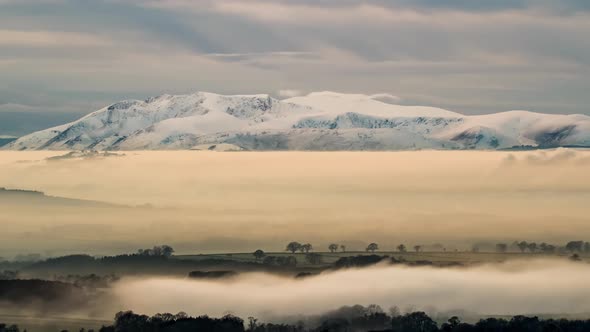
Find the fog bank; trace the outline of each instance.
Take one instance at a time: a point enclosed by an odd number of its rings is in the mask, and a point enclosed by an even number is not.
[[[156,208],[140,209],[53,207],[26,204],[2,206],[0,244],[3,255],[37,251],[51,255],[78,252],[113,254],[161,243],[171,244],[180,253],[273,250],[283,250],[285,243],[294,240],[312,243],[315,247],[325,249],[330,242],[346,243],[350,250],[362,250],[369,242],[378,242],[382,249],[394,249],[400,242],[407,245],[437,243],[456,244],[461,248],[469,248],[473,242],[518,240],[556,242],[590,238],[590,217],[587,204],[590,199],[590,152],[585,150],[558,149],[543,151],[510,152],[456,151],[372,152],[247,152],[227,153],[183,151],[116,152],[120,155],[68,155],[64,152],[0,152],[0,187],[40,190],[49,195],[101,201],[132,206],[149,203]]]
[[[244,317],[251,315],[267,319],[278,316],[320,314],[344,305],[366,304],[377,304],[386,309],[392,306],[426,311],[430,313],[466,310],[481,315],[554,314],[590,313],[590,288],[587,281],[590,277],[590,265],[556,260],[536,260],[525,262],[521,261],[463,269],[448,269],[421,267],[381,266],[367,269],[339,271],[301,280],[296,280],[260,273],[243,274],[232,280],[215,281],[157,278],[124,280],[114,289],[121,306],[142,313],[173,312],[184,311],[190,314],[207,314],[216,316],[231,313]]]

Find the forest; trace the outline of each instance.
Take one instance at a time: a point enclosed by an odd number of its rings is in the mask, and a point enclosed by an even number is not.
[[[486,318],[472,323],[464,322],[456,315],[439,324],[425,313],[420,311],[400,314],[397,308],[393,308],[387,313],[380,307],[376,305],[363,306],[357,305],[343,307],[331,312],[312,317],[300,317],[299,321],[291,323],[263,323],[251,316],[245,319],[229,314],[219,318],[204,316],[192,317],[183,312],[176,314],[164,313],[151,316],[137,314],[131,311],[120,312],[116,314],[112,325],[104,325],[97,332],[186,332],[190,331],[233,332],[363,332],[367,331],[380,332],[562,332],[581,332],[590,330],[590,320],[562,319],[545,319],[534,316],[530,317],[521,315],[508,318]],[[25,331],[14,325],[0,324],[0,332],[16,332]],[[78,332],[95,332],[94,329],[82,329]]]

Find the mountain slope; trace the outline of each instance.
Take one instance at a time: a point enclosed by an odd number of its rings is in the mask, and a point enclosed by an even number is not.
[[[23,150],[50,149],[55,150],[79,150],[86,149],[111,150],[168,149],[214,149],[221,146],[225,150],[393,150],[413,149],[493,149],[524,145],[547,147],[569,145],[590,146],[590,117],[582,115],[555,115],[516,111],[477,116],[468,116],[438,108],[430,107],[393,105],[365,95],[321,92],[283,100],[274,99],[267,95],[241,95],[227,96],[203,92],[186,95],[164,95],[143,101],[133,100],[119,102],[99,110],[71,123],[30,134],[6,145],[4,149]]]
[[[38,191],[11,189],[0,187],[0,207],[11,206],[9,207],[25,206],[29,208],[32,206],[38,207],[45,206],[72,207],[112,208],[129,208],[129,206],[120,205],[97,201],[50,196],[46,195],[42,192]]]

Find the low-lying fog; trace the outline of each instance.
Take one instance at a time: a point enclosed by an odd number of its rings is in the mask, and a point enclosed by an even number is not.
[[[399,313],[424,311],[432,317],[448,317],[457,315],[469,321],[488,316],[538,315],[557,317],[587,317],[590,312],[590,264],[559,259],[529,259],[460,268],[413,267],[399,265],[379,265],[369,268],[332,271],[301,279],[267,273],[244,273],[228,278],[204,280],[166,277],[126,277],[112,284],[110,288],[101,290],[86,301],[68,294],[53,299],[50,303],[32,301],[25,305],[2,305],[3,312],[36,317],[49,316],[111,320],[118,311],[132,310],[137,313],[148,314],[185,312],[192,316],[205,315],[219,317],[229,313],[245,318],[253,316],[267,322],[293,323],[301,319],[325,314],[343,306],[377,304],[387,312],[395,306]]]
[[[469,268],[442,268],[386,266],[355,270],[343,270],[301,280],[296,280],[260,273],[243,274],[232,280],[201,281],[159,278],[122,280],[115,289],[121,307],[148,314],[184,311],[190,314],[207,314],[216,316],[231,313],[244,317],[251,315],[269,320],[275,317],[320,314],[344,305],[364,304],[377,304],[386,309],[396,305],[402,310],[423,310],[429,313],[466,311],[475,314],[494,315],[541,314],[573,314],[590,312],[590,265],[560,260],[535,260],[526,262],[520,261]]]
[[[67,152],[0,152],[0,187],[40,190],[49,195],[102,201],[128,205],[152,204],[153,208],[87,208],[33,205],[4,204],[0,217],[0,248],[3,256],[35,252],[50,255],[78,252],[113,254],[163,243],[171,244],[179,253],[249,251],[259,248],[269,251],[283,250],[286,242],[293,240],[313,243],[316,248],[323,248],[332,241],[347,244],[349,250],[362,249],[369,242],[378,242],[382,249],[392,249],[400,243],[413,244],[452,243],[468,246],[477,241],[504,241],[519,240],[560,242],[590,238],[590,171],[590,151],[558,149],[547,151],[512,152],[427,151],[407,152],[249,152],[227,153],[186,151],[154,152],[117,152],[123,156],[47,159]]]

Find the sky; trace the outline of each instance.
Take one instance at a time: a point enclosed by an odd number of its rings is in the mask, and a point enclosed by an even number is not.
[[[586,0],[493,0],[485,1],[457,0],[76,0],[0,0],[0,135],[18,135],[68,121],[119,100],[135,98],[141,99],[165,93],[175,94],[206,91],[228,94],[268,93],[276,97],[286,97],[324,90],[368,94],[385,93],[398,96],[403,104],[437,106],[467,114],[479,114],[520,109],[550,113],[590,113],[590,96],[587,92],[590,81],[590,2]]]

